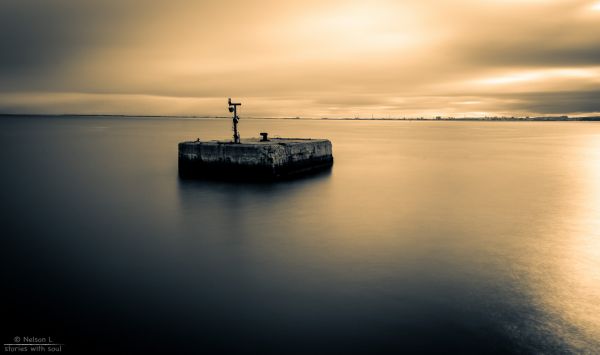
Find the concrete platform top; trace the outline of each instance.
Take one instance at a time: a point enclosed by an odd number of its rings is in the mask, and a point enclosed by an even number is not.
[[[194,144],[203,145],[224,145],[247,146],[279,145],[287,145],[302,144],[311,143],[328,142],[327,139],[296,138],[271,138],[267,141],[261,141],[260,138],[243,138],[239,144],[236,144],[232,141],[218,140],[202,141],[202,140],[182,142],[186,144],[196,145]]]

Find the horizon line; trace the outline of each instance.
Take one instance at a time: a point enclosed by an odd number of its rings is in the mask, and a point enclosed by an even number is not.
[[[440,115],[392,116],[385,117],[381,116],[362,117],[358,116],[345,116],[341,117],[323,116],[318,117],[312,116],[243,116],[240,118],[253,119],[305,119],[320,120],[324,119],[337,120],[435,120],[453,120],[476,119],[483,119],[530,120],[538,118],[572,119],[585,118],[600,118],[600,114],[594,113],[579,115],[570,115],[558,113],[557,114],[539,115],[527,115],[523,116],[519,115],[494,115],[472,116],[460,115],[462,116]],[[70,113],[4,113],[0,112],[0,117],[13,116],[39,116],[62,117],[76,116],[91,117],[124,117],[133,118],[137,117],[144,118],[205,118],[230,119],[230,116],[208,115],[161,115],[139,114],[106,114],[102,113],[96,114]]]

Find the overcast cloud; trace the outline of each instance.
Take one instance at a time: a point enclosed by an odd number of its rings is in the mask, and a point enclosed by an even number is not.
[[[547,0],[365,1],[174,1],[156,2],[126,1],[7,0],[0,2],[0,113],[42,113],[226,115],[226,97],[244,101],[242,116],[367,116],[478,115],[597,114],[600,110],[600,2]]]

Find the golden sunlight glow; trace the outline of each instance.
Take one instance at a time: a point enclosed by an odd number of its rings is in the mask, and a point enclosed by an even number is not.
[[[567,233],[564,237],[569,239],[569,247],[562,254],[561,262],[557,276],[564,281],[563,287],[555,287],[555,294],[546,296],[545,300],[555,313],[577,327],[579,332],[597,340],[600,336],[600,324],[597,317],[599,308],[600,294],[600,221],[597,217],[600,213],[600,160],[600,136],[592,135],[577,146],[581,158],[569,163],[573,170],[573,180],[577,182],[576,193],[580,202],[573,211],[579,222],[572,230],[571,236]],[[565,283],[570,287],[564,287]]]
[[[353,3],[343,6],[335,7],[319,13],[310,14],[290,23],[283,24],[279,29],[278,35],[284,41],[290,41],[305,47],[294,47],[295,51],[314,53],[311,49],[318,50],[320,57],[326,57],[330,59],[332,55],[357,54],[361,57],[372,55],[373,51],[378,52],[390,52],[400,49],[408,50],[412,46],[418,45],[422,37],[413,18],[402,12],[391,12],[386,8]]]
[[[479,83],[491,85],[513,84],[515,83],[536,81],[558,79],[585,79],[600,80],[600,70],[597,68],[560,68],[558,69],[549,69],[530,71],[519,72],[478,80]]]

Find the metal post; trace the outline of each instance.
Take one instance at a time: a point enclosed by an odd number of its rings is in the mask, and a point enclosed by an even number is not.
[[[233,103],[231,102],[231,98],[229,98],[228,101],[229,108],[229,112],[233,112],[233,135],[234,143],[239,144],[240,142],[240,137],[239,133],[237,129],[237,125],[239,121],[239,117],[237,115],[237,106],[241,106],[241,103]]]

